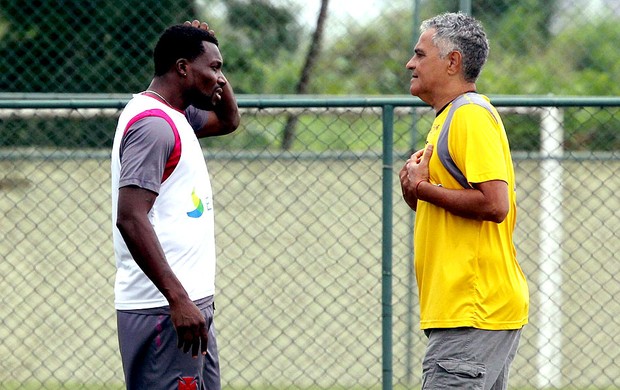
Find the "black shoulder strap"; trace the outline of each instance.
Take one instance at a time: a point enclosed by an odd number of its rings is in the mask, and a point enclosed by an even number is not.
[[[478,94],[472,92],[461,95],[454,99],[450,108],[439,135],[436,149],[440,160],[444,166],[463,188],[473,188],[465,176],[455,163],[450,154],[448,144],[448,140],[450,124],[456,110],[462,106],[469,104],[476,104],[488,110],[495,119],[496,119],[490,104],[482,97]]]

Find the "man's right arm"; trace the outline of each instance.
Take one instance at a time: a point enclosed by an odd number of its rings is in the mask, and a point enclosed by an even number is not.
[[[126,186],[119,189],[117,220],[116,224],[133,258],[147,276],[156,286],[169,302],[177,302],[187,297],[185,290],[172,271],[166,260],[165,255],[154,230],[148,218],[148,214],[154,203],[157,195],[151,191],[135,186]]]
[[[197,356],[200,347],[202,354],[206,353],[208,336],[205,319],[201,312],[190,299],[186,291],[170,267],[153,228],[147,216],[155,201],[157,195],[151,191],[132,186],[119,188],[117,226],[133,258],[142,270],[169,302],[171,318],[178,335],[178,346],[187,352],[192,348],[192,356]]]

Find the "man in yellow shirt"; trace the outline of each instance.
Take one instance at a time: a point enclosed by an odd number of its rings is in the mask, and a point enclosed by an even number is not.
[[[488,55],[488,42],[483,28],[476,19],[461,13],[446,13],[424,21],[421,26],[421,36],[407,65],[412,74],[410,92],[435,108],[436,116],[427,138],[427,146],[412,155],[399,173],[404,200],[416,213],[414,237],[415,267],[421,310],[421,326],[429,340],[423,364],[423,389],[506,389],[509,369],[516,352],[522,328],[528,321],[529,294],[526,280],[518,263],[512,237],[516,220],[515,177],[507,137],[498,113],[485,96],[477,94],[475,83]]]

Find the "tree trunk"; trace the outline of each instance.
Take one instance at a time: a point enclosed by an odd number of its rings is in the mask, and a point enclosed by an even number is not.
[[[315,65],[319,54],[323,36],[329,0],[321,0],[321,5],[316,26],[301,74],[300,78],[295,90],[296,94],[305,94],[307,91],[311,73]],[[282,148],[284,150],[290,149],[295,138],[295,130],[298,119],[298,115],[291,114],[288,118],[283,131]]]

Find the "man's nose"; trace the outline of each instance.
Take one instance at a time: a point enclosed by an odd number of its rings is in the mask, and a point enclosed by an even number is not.
[[[406,64],[406,68],[409,69],[414,69],[413,60],[413,58],[411,58]]]

